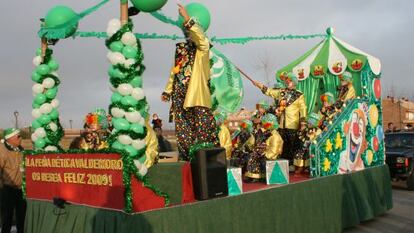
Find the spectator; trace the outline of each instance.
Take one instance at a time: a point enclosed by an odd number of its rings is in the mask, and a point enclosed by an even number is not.
[[[392,122],[389,122],[387,126],[387,128],[385,132],[385,133],[389,133],[393,132],[394,128],[394,126]]]
[[[0,176],[1,198],[1,233],[9,233],[11,230],[14,212],[16,212],[16,223],[17,233],[24,233],[24,227],[26,207],[26,203],[23,198],[22,189],[22,174],[21,167],[23,156],[22,151],[24,150],[21,145],[22,137],[21,139],[20,130],[13,128],[5,129],[4,135],[4,139],[0,145]]]
[[[154,113],[153,116],[152,123],[154,131],[158,134],[161,134],[162,132],[162,121],[158,116],[158,115]]]

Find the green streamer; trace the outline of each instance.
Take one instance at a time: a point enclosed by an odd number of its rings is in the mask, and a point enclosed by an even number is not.
[[[69,21],[61,25],[54,27],[43,27],[39,30],[38,35],[41,38],[45,37],[49,39],[61,39],[65,38],[65,35],[75,27],[81,19],[90,14],[94,12],[104,5],[110,1],[108,0],[104,0],[92,7],[85,10]]]
[[[179,27],[181,26],[178,21],[179,20],[174,20],[171,18],[167,16],[160,11],[155,11],[157,12],[152,12],[151,15],[162,22],[173,25]]]

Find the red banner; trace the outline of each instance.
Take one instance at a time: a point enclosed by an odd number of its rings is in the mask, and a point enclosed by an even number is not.
[[[45,200],[51,201],[55,197],[63,199],[70,203],[80,204],[103,208],[122,210],[124,209],[125,202],[123,178],[123,163],[119,154],[45,154],[43,155],[27,155],[25,160],[26,188],[26,195],[28,199]]]

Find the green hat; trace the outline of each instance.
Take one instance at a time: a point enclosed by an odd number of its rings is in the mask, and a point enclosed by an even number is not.
[[[284,80],[286,84],[287,79],[288,80],[292,81],[296,85],[298,84],[298,80],[296,76],[296,75],[291,72],[290,71],[287,75],[286,79]]]
[[[308,124],[312,126],[313,127],[317,127],[319,123],[320,119],[320,115],[316,113],[310,113],[307,120]]]
[[[216,123],[220,124],[224,123],[224,122],[227,118],[228,117],[226,112],[224,111],[219,111],[217,112],[216,112],[214,116]]]
[[[263,125],[265,129],[278,129],[279,127],[278,120],[276,116],[272,114],[267,114],[263,116],[261,120],[262,120],[262,125]]]
[[[351,73],[347,71],[346,71],[342,74],[341,79],[342,81],[351,82],[352,82],[352,80],[353,78]]]
[[[4,139],[6,140],[13,137],[14,136],[19,134],[20,132],[20,130],[15,128],[7,128],[9,129],[5,129],[4,132]]]
[[[264,100],[260,100],[258,104],[258,105],[262,107],[266,110],[269,109],[270,106],[268,102]]]
[[[253,125],[252,121],[248,120],[243,120],[241,124],[240,125],[241,128],[247,130],[248,132],[252,132],[253,130]]]
[[[333,103],[334,105],[334,97],[332,93],[328,92],[325,93],[320,97],[322,102],[327,102],[332,105]]]

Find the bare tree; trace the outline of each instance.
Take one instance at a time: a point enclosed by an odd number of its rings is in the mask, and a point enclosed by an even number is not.
[[[255,67],[258,70],[263,70],[263,71],[265,75],[265,82],[267,86],[270,86],[273,74],[275,72],[274,70],[275,66],[275,62],[272,56],[269,55],[267,51],[265,51],[264,54],[260,55],[258,58],[258,62]]]

